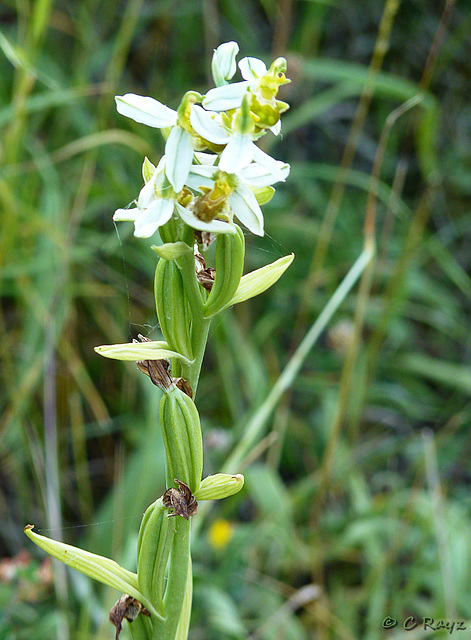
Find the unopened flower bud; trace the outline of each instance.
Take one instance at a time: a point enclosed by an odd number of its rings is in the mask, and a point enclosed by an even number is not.
[[[212,60],[212,74],[216,86],[223,86],[234,76],[236,69],[236,56],[239,51],[239,47],[237,43],[232,41],[220,45],[214,52]]]
[[[168,260],[173,260],[178,258],[187,253],[191,253],[192,249],[184,242],[178,241],[180,242],[169,243],[165,243],[161,245],[153,245],[151,248],[162,258]]]
[[[198,489],[194,494],[196,500],[208,500],[221,499],[238,493],[244,484],[244,476],[241,474],[232,475],[219,473],[214,475],[208,476],[202,480]]]
[[[146,156],[145,158],[142,167],[142,172],[143,178],[145,183],[149,182],[153,175],[156,167],[153,164]]]

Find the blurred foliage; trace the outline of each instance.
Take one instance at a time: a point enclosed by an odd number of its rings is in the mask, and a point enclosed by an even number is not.
[[[158,394],[131,364],[100,360],[93,351],[94,345],[125,341],[140,332],[158,339],[151,292],[155,256],[126,224],[114,229],[111,212],[134,199],[141,186],[140,165],[144,154],[156,161],[164,148],[159,133],[118,116],[112,96],[130,91],[155,97],[174,108],[186,89],[206,90],[212,49],[224,40],[238,40],[242,56],[287,56],[291,82],[280,97],[292,105],[284,120],[283,140],[263,140],[273,156],[291,163],[293,173],[266,208],[266,237],[247,237],[247,272],[294,250],[296,261],[272,291],[226,312],[214,323],[197,399],[206,435],[206,473],[219,471],[296,348],[362,250],[366,212],[376,205],[377,260],[348,296],[304,362],[301,372],[245,458],[246,487],[242,493],[201,512],[194,541],[195,593],[190,639],[312,640],[382,639],[382,620],[389,614],[401,623],[386,635],[396,639],[425,637],[422,631],[404,632],[402,622],[408,615],[452,619],[471,619],[471,537],[470,277],[471,105],[469,101],[471,8],[466,2],[299,0],[106,1],[5,0],[0,7],[0,124],[1,288],[0,557],[13,558],[28,545],[21,530],[28,521],[52,536],[110,556],[133,568],[137,531],[144,508],[164,491],[163,453],[157,426]],[[79,574],[56,569],[54,583],[38,584],[39,552],[21,575],[7,571],[0,575],[0,639],[42,638],[84,640],[113,637],[106,613],[119,594],[98,587]],[[227,522],[225,548],[210,542],[215,522]]]

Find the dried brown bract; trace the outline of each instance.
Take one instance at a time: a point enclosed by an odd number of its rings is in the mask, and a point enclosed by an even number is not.
[[[179,378],[173,378],[173,380],[178,388],[182,391],[192,399],[193,397],[193,393],[190,385],[187,380],[181,377]]]
[[[150,616],[149,612],[138,600],[127,594],[123,594],[117,602],[115,603],[110,611],[109,618],[110,622],[116,627],[116,631],[115,640],[119,640],[119,637],[122,630],[122,623],[123,619],[133,622],[141,612],[145,616]]]
[[[154,385],[165,391],[169,391],[175,385],[192,399],[193,393],[188,381],[183,378],[174,378],[171,374],[170,362],[166,359],[160,360],[147,360],[137,361],[136,363],[140,371],[149,376]],[[150,339],[140,334],[138,336],[139,340],[132,339],[134,343],[143,342],[150,342]]]
[[[196,241],[201,247],[202,251],[206,251],[209,247],[216,239],[217,235],[210,232],[197,230],[194,235]]]
[[[214,268],[206,268],[206,269],[198,271],[196,275],[198,281],[206,290],[211,291],[213,286],[216,272]]]
[[[206,290],[211,291],[213,286],[216,272],[214,268],[207,268],[205,261],[203,256],[199,253],[197,244],[195,244],[194,249],[195,264],[196,276],[198,281]]]
[[[189,518],[197,513],[197,508],[198,504],[195,498],[187,484],[174,478],[174,482],[179,485],[179,489],[174,488],[170,488],[166,490],[163,496],[163,502],[165,507],[174,509],[173,513],[168,514],[168,517],[176,516],[180,516],[188,520]]]

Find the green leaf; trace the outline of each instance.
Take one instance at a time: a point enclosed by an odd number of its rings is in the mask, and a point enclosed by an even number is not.
[[[125,569],[113,560],[46,537],[33,532],[34,525],[27,525],[24,530],[26,535],[37,545],[49,554],[67,565],[96,580],[114,588],[135,598],[145,606],[154,615],[158,615],[152,605],[138,589],[137,574]]]
[[[155,360],[159,360],[173,358],[177,358],[187,365],[193,362],[181,354],[170,349],[165,341],[150,341],[140,343],[139,342],[110,345],[104,345],[95,347],[95,351],[104,357],[126,361]]]
[[[223,308],[226,308],[249,299],[263,292],[276,283],[281,276],[291,264],[294,258],[294,254],[290,254],[272,263],[250,273],[242,277],[239,285],[233,297]]]

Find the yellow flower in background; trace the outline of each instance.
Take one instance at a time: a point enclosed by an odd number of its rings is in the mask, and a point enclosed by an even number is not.
[[[208,532],[208,538],[211,545],[214,549],[219,550],[224,549],[232,538],[234,526],[230,522],[224,519],[217,519],[212,524]]]

